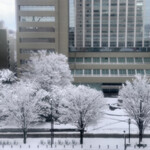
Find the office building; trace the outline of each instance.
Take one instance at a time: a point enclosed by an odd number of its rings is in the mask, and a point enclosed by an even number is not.
[[[68,21],[69,15],[68,11],[69,5],[68,0],[16,0],[17,28],[17,67],[20,68],[22,67],[20,66],[26,64],[29,59],[30,55],[32,52],[36,52],[40,50],[47,50],[48,52],[52,52],[52,51],[64,54],[68,57]]]
[[[8,47],[7,34],[7,30],[5,29],[0,29],[0,69],[1,69],[9,68],[9,56]]]
[[[70,22],[70,27],[74,27],[74,49],[72,45],[69,48],[69,60],[71,69],[75,79],[75,83],[82,84],[88,84],[104,91],[106,92],[115,91],[117,92],[122,83],[124,83],[127,79],[131,80],[135,74],[150,75],[150,0],[75,0],[72,4],[75,10],[74,13],[74,19],[70,14],[71,20],[74,20],[74,24],[73,26]]]

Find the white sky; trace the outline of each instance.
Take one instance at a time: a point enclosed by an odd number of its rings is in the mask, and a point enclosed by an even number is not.
[[[0,0],[0,20],[3,20],[4,22],[5,27],[7,27],[9,29],[16,30],[16,26],[15,13],[15,0]]]

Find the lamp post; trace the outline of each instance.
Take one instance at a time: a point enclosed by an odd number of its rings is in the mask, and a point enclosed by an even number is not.
[[[131,120],[130,117],[128,121],[129,127],[129,145],[130,143],[130,128]]]
[[[126,139],[125,130],[124,133],[124,150],[126,150]]]
[[[54,130],[53,132],[54,129],[54,125],[53,114],[53,108],[52,104],[53,106],[52,99],[50,99],[51,105],[51,148],[53,146],[54,140],[54,132],[53,134]]]

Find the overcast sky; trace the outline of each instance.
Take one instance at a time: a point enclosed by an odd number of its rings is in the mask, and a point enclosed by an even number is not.
[[[7,27],[9,29],[16,30],[15,11],[15,0],[0,0],[0,20],[3,20],[4,21],[5,27]]]

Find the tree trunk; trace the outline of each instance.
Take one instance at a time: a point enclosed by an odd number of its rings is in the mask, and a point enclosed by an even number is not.
[[[80,144],[83,144],[83,138],[84,134],[84,130],[83,127],[80,131]]]
[[[23,143],[26,144],[27,132],[25,128],[23,131]]]
[[[139,146],[141,144],[143,136],[143,129],[141,129],[143,128],[139,129]]]
[[[139,146],[141,144],[143,136],[143,121],[140,120],[139,123]]]

